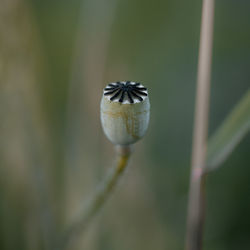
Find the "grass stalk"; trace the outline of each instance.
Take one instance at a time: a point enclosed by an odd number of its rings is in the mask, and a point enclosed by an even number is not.
[[[95,216],[99,212],[114,190],[128,163],[131,153],[131,146],[117,146],[116,150],[117,154],[117,162],[114,168],[113,167],[104,180],[101,185],[99,185],[92,197],[88,202],[87,205],[76,219],[72,223],[67,230],[60,241],[56,249],[58,250],[67,249],[73,241],[76,236],[80,233],[84,231]]]
[[[207,136],[208,125],[209,103],[211,69],[213,33],[214,5],[214,0],[203,0],[202,15],[200,39],[200,43],[198,64],[197,85],[195,115],[193,139],[192,162],[190,181],[189,200],[187,222],[186,245],[186,250],[198,250],[202,249],[203,228],[205,217],[205,180],[206,176],[203,174],[206,160]]]

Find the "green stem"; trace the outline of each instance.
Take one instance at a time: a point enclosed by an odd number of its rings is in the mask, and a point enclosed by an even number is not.
[[[96,215],[101,209],[110,196],[114,190],[116,186],[119,179],[124,172],[128,163],[131,154],[131,150],[130,146],[120,146],[117,149],[117,154],[118,158],[116,166],[113,168],[111,170],[104,180],[102,184],[97,188],[93,196],[89,201],[85,208],[66,231],[60,241],[56,249],[58,250],[67,249],[79,233],[83,232]]]

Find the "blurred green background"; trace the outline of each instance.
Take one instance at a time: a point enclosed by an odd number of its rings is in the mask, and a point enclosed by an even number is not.
[[[149,130],[144,139],[137,144],[128,170],[115,193],[86,233],[75,242],[73,249],[100,250],[152,250],[183,249],[185,235],[186,213],[192,138],[193,117],[201,11],[201,1],[196,0],[186,1],[162,0],[151,1],[133,0],[112,0],[108,1],[86,0],[28,0],[0,0],[0,204],[0,249],[51,249],[52,242],[83,204],[83,200],[90,196],[96,185],[114,161],[113,147],[102,132],[99,119],[99,105],[103,87],[111,81],[126,80],[141,81],[149,90],[151,105],[151,118]],[[216,0],[209,134],[214,131],[249,87],[250,79],[250,2],[245,0]],[[250,138],[248,135],[220,169],[207,178],[207,215],[205,229],[204,250],[250,249],[250,180]]]

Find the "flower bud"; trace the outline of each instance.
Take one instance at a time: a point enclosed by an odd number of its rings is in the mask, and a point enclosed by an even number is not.
[[[128,81],[120,82],[112,83],[108,84],[104,90],[101,102],[101,121],[104,132],[110,141],[115,144],[122,145],[128,145],[134,143],[144,136],[148,127],[149,122],[150,110],[150,105],[147,90],[142,84]]]

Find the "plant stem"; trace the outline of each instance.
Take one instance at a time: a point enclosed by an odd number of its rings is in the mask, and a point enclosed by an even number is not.
[[[87,205],[77,218],[74,221],[66,232],[61,240],[59,245],[56,249],[60,250],[68,248],[70,244],[73,240],[79,233],[84,231],[95,216],[101,209],[107,200],[114,190],[119,179],[126,168],[129,159],[131,154],[131,146],[117,146],[116,150],[118,158],[116,166],[113,168],[111,170],[106,177],[103,182],[96,190],[93,196],[89,201]]]
[[[200,40],[199,58],[198,65],[197,88],[195,114],[192,156],[192,164],[190,180],[189,202],[188,207],[187,229],[186,240],[186,250],[198,250],[202,249],[203,228],[205,217],[205,176],[203,172],[205,165],[206,158],[207,136],[209,105],[210,79],[211,71],[212,50],[213,32],[214,2],[214,0],[203,0],[201,29]]]

